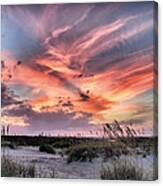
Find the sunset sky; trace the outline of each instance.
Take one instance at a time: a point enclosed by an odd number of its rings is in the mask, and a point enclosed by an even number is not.
[[[75,135],[80,132],[82,135],[89,136],[91,131],[97,134],[101,129],[102,124],[107,123],[112,123],[115,119],[125,125],[132,123],[135,129],[142,131],[148,135],[152,135],[153,131],[153,79],[154,55],[153,51],[154,45],[154,27],[153,18],[154,2],[140,2],[138,3],[119,3],[85,4],[68,4],[46,5],[2,6],[2,30],[1,37],[2,47],[1,51],[2,55],[2,115],[1,122],[5,125],[10,124],[11,134],[37,134],[44,132],[49,135]]]

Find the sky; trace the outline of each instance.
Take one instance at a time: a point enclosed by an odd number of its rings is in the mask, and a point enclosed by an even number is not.
[[[156,31],[153,18],[154,14],[154,2],[121,3],[72,4],[28,5],[2,5],[1,21],[2,27],[1,31],[2,79],[1,87],[2,101],[2,112],[1,123],[4,125],[10,125],[10,132],[13,134],[37,135],[43,132],[47,135],[63,135],[67,136],[76,135],[88,136],[95,135],[100,136],[105,123],[112,124],[116,120],[126,126],[132,123],[135,130],[142,134],[153,135],[153,92],[154,70],[154,38]]]

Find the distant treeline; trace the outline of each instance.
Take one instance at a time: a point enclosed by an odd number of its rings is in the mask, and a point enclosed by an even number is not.
[[[42,144],[55,144],[56,147],[67,147],[71,145],[79,144],[85,142],[85,143],[90,142],[94,142],[104,140],[108,140],[109,142],[109,139],[95,138],[91,138],[67,137],[58,137],[34,136],[14,136],[12,135],[4,136],[2,134],[1,139],[2,143],[5,141],[11,142],[16,144],[17,145],[23,145],[38,146]],[[158,138],[156,137],[137,137],[133,139],[140,143],[157,144]],[[129,138],[127,140],[129,143],[130,141],[134,140]],[[123,140],[122,138],[121,140]]]

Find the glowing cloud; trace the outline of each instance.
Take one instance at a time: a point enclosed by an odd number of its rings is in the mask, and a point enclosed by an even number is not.
[[[122,121],[128,121],[132,119],[135,121],[140,121],[139,127],[152,128],[152,118],[151,114],[153,107],[152,103],[154,72],[153,50],[154,46],[153,39],[154,26],[153,21],[153,2],[137,4],[128,3],[117,5],[116,3],[106,4],[92,4],[46,5],[2,6],[2,81],[4,89],[3,96],[5,101],[6,99],[11,100],[3,105],[2,118],[2,123],[27,127],[31,130],[34,127],[32,119],[40,122],[41,130],[53,130],[46,127],[51,120],[45,120],[42,122],[36,117],[46,117],[58,114],[62,113],[63,117],[70,117],[74,127],[65,125],[57,120],[58,124],[54,124],[53,132],[59,125],[63,125],[63,131],[70,127],[73,133],[75,131],[75,124],[80,119],[84,118],[82,130],[88,132],[88,128],[93,127],[97,128],[105,122],[111,122],[115,119]],[[22,105],[29,108],[28,113],[35,113],[16,116],[10,115],[16,106],[19,108],[16,112],[21,113]],[[143,113],[142,110],[144,104],[147,112]]]

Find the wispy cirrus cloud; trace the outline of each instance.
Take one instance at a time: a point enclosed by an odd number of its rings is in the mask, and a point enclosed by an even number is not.
[[[82,116],[88,118],[83,122],[83,126],[87,127],[89,123],[99,125],[104,122],[111,122],[115,119],[124,120],[130,120],[132,116],[135,121],[140,119],[146,123],[151,120],[151,111],[147,110],[148,114],[142,115],[141,111],[143,107],[137,101],[137,96],[144,97],[143,103],[149,107],[153,107],[150,102],[144,103],[146,99],[143,93],[153,90],[153,68],[154,64],[153,59],[153,32],[154,28],[153,19],[153,3],[122,3],[118,4],[114,3],[107,4],[102,4],[43,5],[5,6],[2,7],[2,34],[4,34],[2,41],[3,58],[5,67],[2,72],[4,84],[17,95],[21,101],[26,101],[31,108],[32,112],[36,112],[41,117],[47,113],[46,117],[54,115],[55,116],[60,113],[74,117]],[[29,126],[33,127],[32,122],[38,118],[29,119],[27,115],[29,122]],[[13,33],[3,32],[11,27],[13,28]],[[28,87],[28,96],[25,96],[24,90]],[[45,120],[41,127],[47,123],[53,123]],[[13,107],[16,103],[10,102]],[[72,120],[73,124],[78,121]],[[42,121],[38,120],[38,125]],[[10,95],[11,99],[14,96]],[[85,115],[80,114],[85,112]]]

